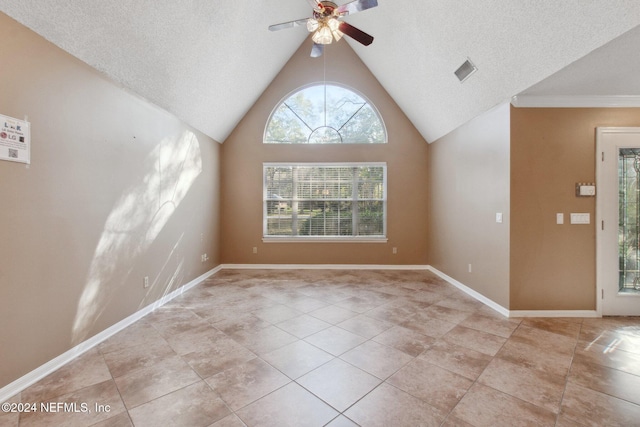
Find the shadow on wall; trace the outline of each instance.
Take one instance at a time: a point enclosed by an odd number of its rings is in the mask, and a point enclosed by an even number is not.
[[[152,281],[144,297],[138,306],[138,311],[148,305],[161,300],[175,289],[175,285],[184,283],[184,256],[180,256],[182,252],[180,248],[185,233],[182,233],[167,256],[161,268],[156,276]],[[178,264],[170,262],[174,259]]]
[[[94,254],[85,286],[79,301],[72,331],[73,345],[77,345],[86,339],[92,327],[113,298],[119,295],[119,289],[126,283],[137,261],[151,246],[184,198],[194,182],[202,171],[201,151],[197,137],[192,132],[186,131],[179,138],[169,137],[163,139],[148,156],[143,165],[145,173],[141,182],[124,191],[108,216]],[[168,260],[154,281],[150,291],[160,285],[168,287],[161,294],[166,294],[182,271],[183,260],[176,270],[165,283],[159,283],[161,275],[168,265]],[[182,239],[182,235],[172,250],[170,256],[175,252]]]

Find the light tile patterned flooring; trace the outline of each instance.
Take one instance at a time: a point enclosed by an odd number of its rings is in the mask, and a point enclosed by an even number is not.
[[[413,426],[640,426],[640,318],[568,319],[506,319],[427,271],[296,271],[225,270],[136,323],[13,398],[11,402],[61,402],[87,404],[91,412],[0,414],[0,426],[186,426],[191,427],[284,426]],[[110,411],[96,411],[95,405],[109,405]]]

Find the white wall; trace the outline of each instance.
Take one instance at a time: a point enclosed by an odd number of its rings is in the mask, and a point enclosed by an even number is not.
[[[431,144],[429,154],[430,213],[429,218],[429,263],[435,268],[476,291],[505,308],[509,308],[509,294],[510,154],[510,103],[504,103],[485,113]],[[503,213],[502,223],[496,223],[496,213]]]

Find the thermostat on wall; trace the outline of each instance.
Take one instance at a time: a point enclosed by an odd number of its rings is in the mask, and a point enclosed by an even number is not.
[[[596,188],[594,183],[576,183],[576,196],[579,197],[594,197],[596,194]]]

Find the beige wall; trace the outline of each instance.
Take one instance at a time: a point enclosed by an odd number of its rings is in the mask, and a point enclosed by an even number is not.
[[[3,59],[0,69],[0,114],[20,118],[28,117],[32,127],[31,165],[0,161],[0,388],[13,381],[152,302],[164,293],[197,277],[219,265],[219,144],[183,124],[171,115],[121,89],[95,71],[0,13],[0,36]],[[152,287],[143,290],[143,276],[149,276]],[[200,254],[207,252],[210,260],[201,264]]]
[[[510,305],[512,310],[595,310],[595,223],[595,198],[580,198],[575,196],[575,182],[595,182],[595,128],[599,126],[640,126],[640,109],[586,108],[582,109],[512,108],[511,143],[511,290]],[[571,212],[591,213],[592,225],[570,225],[569,216]],[[556,225],[556,213],[564,213],[565,225]]]
[[[222,149],[222,263],[252,264],[427,264],[426,250],[427,232],[427,144],[389,96],[360,60],[347,43],[342,42],[328,46],[322,58],[310,58],[311,42],[307,39],[225,142]],[[388,216],[387,227],[388,243],[262,243],[262,163],[278,161],[289,162],[388,162]],[[265,125],[272,110],[287,94],[304,85],[322,81],[326,60],[326,80],[340,83],[353,88],[365,95],[378,109],[386,125],[389,144],[316,146],[310,145],[278,145],[262,143]],[[398,254],[392,255],[392,247],[398,247]],[[252,253],[253,246],[258,248],[257,255]]]
[[[346,43],[329,46],[323,59],[309,58],[310,43],[307,39],[222,146],[160,109],[118,87],[94,70],[0,13],[0,35],[5,61],[0,69],[0,114],[29,119],[32,125],[32,165],[0,161],[0,322],[5,326],[0,332],[0,388],[219,264],[429,264],[510,310],[595,309],[595,240],[593,227],[568,225],[569,212],[595,212],[595,200],[575,198],[574,183],[595,180],[595,126],[640,126],[640,109],[514,109],[505,104],[477,118],[429,146]],[[262,162],[388,162],[388,243],[262,243]],[[291,91],[324,78],[341,83],[360,91],[379,109],[387,128],[390,143],[384,145],[298,146],[261,144],[265,124],[273,107]],[[565,226],[555,225],[555,213],[565,212]],[[151,289],[142,289],[143,276],[150,276]],[[494,220],[497,211],[505,215],[501,225]],[[199,261],[202,253],[210,255],[207,263]]]
[[[508,308],[509,298],[509,105],[504,104],[476,118],[430,145],[428,166],[430,187],[429,263],[439,270],[502,306]],[[496,213],[503,213],[503,223],[496,223]],[[469,273],[469,263],[473,267]]]

